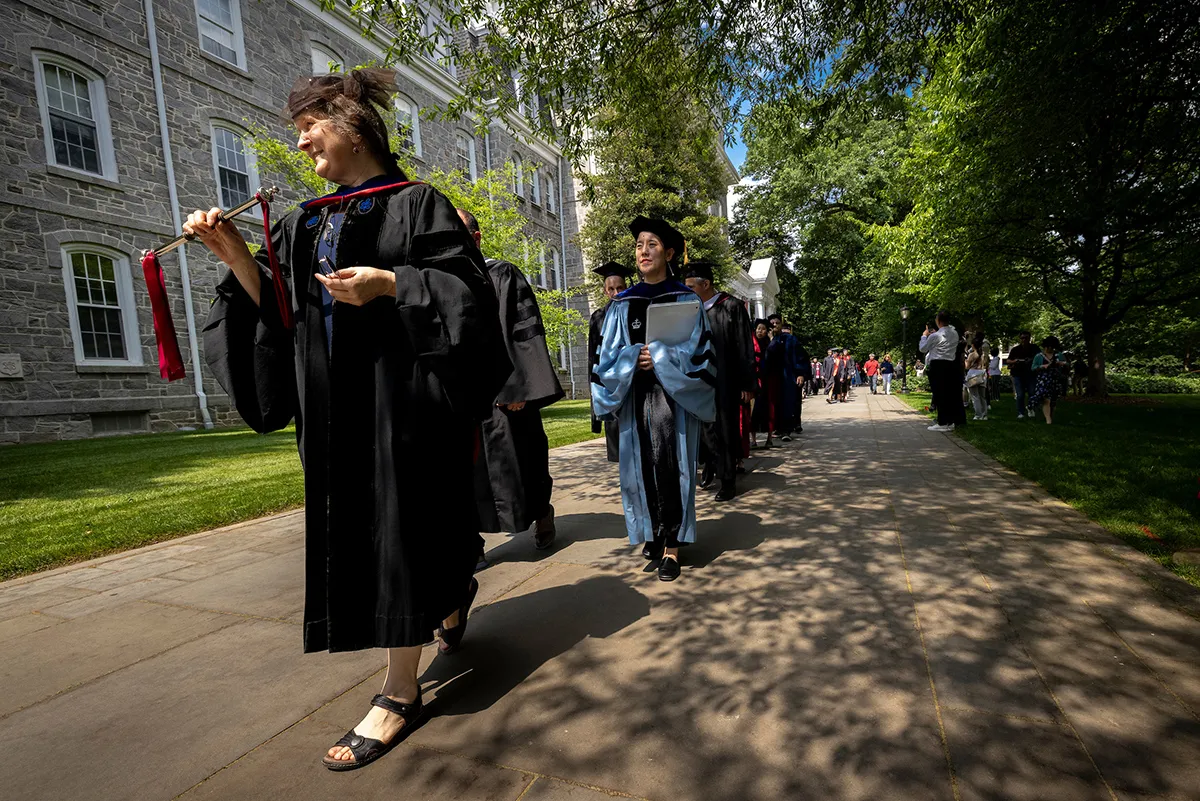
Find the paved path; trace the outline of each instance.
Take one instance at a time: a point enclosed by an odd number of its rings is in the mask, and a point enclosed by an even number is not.
[[[325,749],[361,716],[381,680],[381,654],[300,655],[302,519],[288,513],[0,585],[0,798],[33,799],[463,799],[595,801],[613,795],[661,801],[783,799],[1200,799],[1200,607],[1196,593],[1057,502],[955,439],[925,431],[925,422],[894,399],[860,393],[850,405],[806,404],[807,431],[800,440],[755,459],[741,496],[723,508],[701,501],[700,543],[687,551],[682,580],[662,585],[623,539],[614,472],[596,442],[554,452],[560,543],[550,554],[534,553],[530,535],[488,538],[494,565],[481,575],[481,602],[461,654],[435,659],[428,648],[423,683],[438,715],[380,763],[352,774],[332,775],[317,761]]]

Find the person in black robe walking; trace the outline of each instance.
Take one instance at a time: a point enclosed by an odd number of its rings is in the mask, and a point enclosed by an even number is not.
[[[349,770],[373,762],[406,737],[424,715],[417,672],[422,646],[438,636],[451,650],[461,641],[478,584],[472,575],[482,543],[474,499],[473,465],[479,421],[487,418],[512,369],[501,336],[496,296],[479,252],[448,199],[430,186],[408,181],[387,146],[388,133],[378,108],[389,106],[395,87],[391,70],[357,70],[297,80],[286,108],[299,133],[298,148],[313,160],[317,174],[341,188],[329,195],[299,205],[274,224],[267,246],[252,256],[236,226],[222,220],[219,209],[192,212],[184,226],[231,269],[220,283],[204,331],[205,358],[245,422],[259,432],[279,430],[295,419],[305,490],[305,599],[302,631],[305,652],[388,648],[388,674],[366,717],[326,752],[323,761],[331,770]]]
[[[502,334],[513,372],[496,398],[491,416],[481,426],[482,457],[476,462],[476,495],[482,532],[523,532],[536,522],[534,543],[537,550],[549,549],[555,538],[554,508],[551,503],[552,481],[549,470],[549,448],[540,410],[565,396],[549,353],[537,299],[525,275],[515,265],[499,259],[486,259],[485,263],[498,298]],[[464,209],[457,212],[479,248],[483,237],[476,218]],[[488,566],[482,552],[478,567]]]
[[[628,289],[628,280],[632,275],[632,270],[616,262],[610,261],[593,270],[603,281],[603,290],[606,300],[604,305],[591,313],[589,321],[588,349],[589,353],[589,375],[593,375],[594,370],[599,361],[599,352],[602,339],[601,335],[604,317],[613,298]],[[594,404],[589,400],[591,404],[591,415],[592,433],[600,434],[602,424],[606,442],[606,450],[608,462],[619,463],[619,428],[615,423],[607,422],[602,423],[596,415]]]
[[[738,464],[742,457],[742,439],[741,428],[742,406],[754,398],[757,387],[754,366],[754,346],[750,320],[744,304],[736,298],[714,288],[713,262],[702,260],[689,262],[684,271],[685,283],[700,299],[706,311],[713,338],[713,348],[716,367],[716,420],[701,427],[703,472],[700,486],[707,489],[717,477],[721,483],[714,499],[721,502],[731,500],[736,494],[736,475]]]

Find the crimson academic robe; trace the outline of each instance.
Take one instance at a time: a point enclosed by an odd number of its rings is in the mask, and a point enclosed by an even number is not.
[[[486,262],[489,276],[497,293],[504,343],[514,370],[496,398],[490,416],[481,426],[482,457],[476,464],[476,496],[482,532],[523,532],[547,513],[552,490],[547,439],[539,410],[563,398],[564,394],[547,347],[545,332],[536,298],[525,276],[511,263],[493,259]],[[520,411],[511,411],[501,406],[519,402],[527,404]]]
[[[281,429],[294,418],[305,485],[305,598],[303,631],[305,651],[415,646],[431,641],[439,622],[464,603],[482,543],[474,500],[473,465],[478,422],[490,415],[496,397],[512,369],[501,338],[496,296],[479,252],[450,202],[432,187],[390,179],[302,204],[273,225],[272,239],[291,298],[295,328],[287,331],[274,304],[273,276],[260,249],[261,305],[255,304],[230,272],[220,284],[203,333],[206,360],[245,422],[260,433]],[[330,306],[332,340],[327,334],[322,288],[315,277],[318,236],[337,240],[335,268],[366,264],[396,273],[396,297],[379,297],[360,307],[337,302]],[[344,213],[337,236],[330,221]]]

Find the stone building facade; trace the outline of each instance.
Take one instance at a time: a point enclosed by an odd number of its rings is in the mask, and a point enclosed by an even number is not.
[[[149,304],[139,264],[141,251],[172,237],[182,213],[221,204],[274,180],[259,173],[243,138],[251,124],[265,124],[290,137],[279,113],[293,80],[332,60],[349,66],[380,59],[382,49],[361,35],[352,19],[320,10],[315,0],[38,0],[0,0],[1,105],[0,190],[0,442],[27,442],[137,431],[159,431],[237,422],[226,397],[195,350],[221,266],[199,245],[167,255],[161,260],[188,377],[169,383],[160,378]],[[479,172],[517,158],[526,168],[522,211],[530,219],[526,233],[547,248],[546,286],[575,285],[582,281],[573,180],[556,146],[512,135],[528,129],[521,120],[494,124],[480,137],[470,119],[457,124],[418,115],[412,137],[414,168],[459,166]],[[443,106],[456,88],[453,67],[422,59],[400,68],[400,115]],[[559,354],[564,388],[587,394],[586,343],[578,340]],[[251,241],[262,241],[262,222],[248,215],[239,223]],[[285,188],[280,211],[302,198]],[[570,300],[586,314],[586,297]],[[537,165],[538,191],[529,185]]]

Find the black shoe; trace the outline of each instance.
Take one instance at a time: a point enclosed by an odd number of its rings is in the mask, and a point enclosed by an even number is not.
[[[781,437],[782,441],[786,442],[790,442],[792,440],[791,439],[790,435],[786,435],[786,434]]]
[[[664,540],[653,540],[646,543],[643,548],[642,553],[643,557],[650,561],[656,561],[662,558],[665,542]]]
[[[547,515],[537,522],[535,531],[534,544],[536,550],[547,550],[552,546],[556,537],[556,531],[554,506],[550,505]]]
[[[702,489],[709,489],[715,481],[715,470],[712,465],[708,465],[706,464],[702,472],[699,487]]]
[[[658,574],[660,581],[673,581],[679,577],[681,573],[681,569],[677,558],[663,557],[659,563]]]
[[[479,588],[477,580],[472,578],[466,603],[459,610],[459,621],[457,625],[451,628],[439,627],[439,653],[444,654],[452,654],[458,649],[466,630],[470,609],[474,601]]]
[[[736,494],[736,490],[734,481],[723,481],[720,488],[714,497],[717,502],[724,502],[733,499]]]

